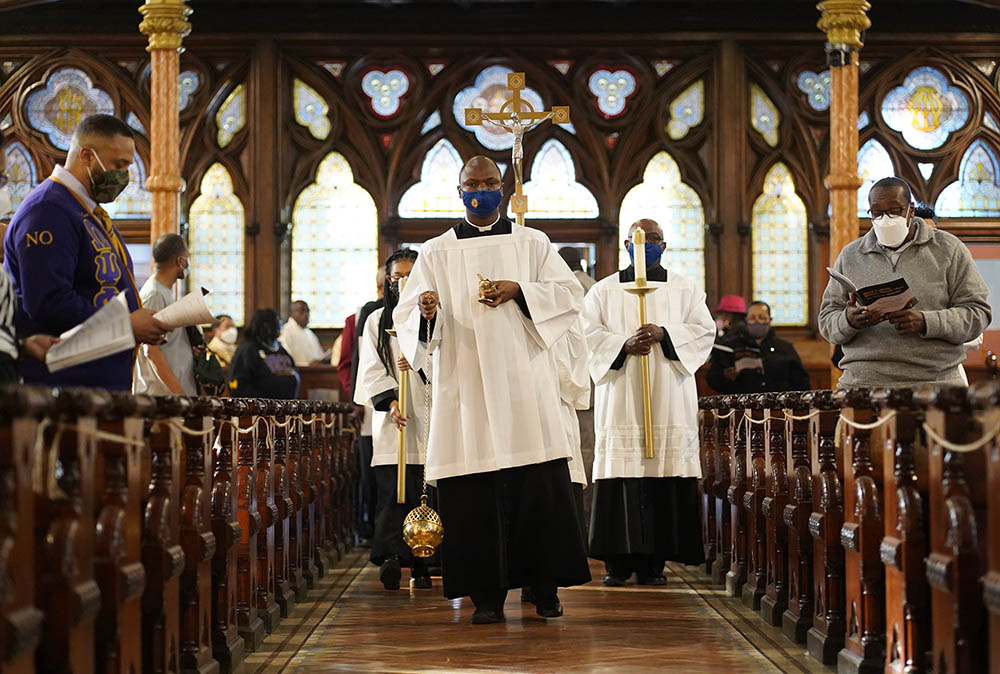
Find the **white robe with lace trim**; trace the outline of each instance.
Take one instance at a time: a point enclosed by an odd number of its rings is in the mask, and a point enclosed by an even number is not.
[[[589,370],[595,385],[595,452],[593,479],[645,477],[700,477],[697,394],[694,373],[709,358],[715,335],[715,326],[705,302],[706,294],[689,279],[669,270],[666,283],[649,283],[658,289],[647,295],[647,322],[665,327],[680,360],[667,360],[660,345],[654,345],[649,357],[653,426],[654,458],[646,460],[640,357],[628,355],[621,370],[611,369],[625,342],[639,326],[637,297],[626,293],[617,272],[600,281],[587,293],[582,314],[589,351]]]
[[[428,347],[433,356],[432,383],[434,392],[426,470],[428,481],[568,458],[572,455],[562,420],[554,357],[550,349],[577,319],[583,295],[582,287],[540,230],[515,226],[510,234],[459,239],[453,228],[424,244],[394,314],[401,350],[414,367],[422,367]],[[478,303],[478,274],[495,281],[510,280],[519,283],[532,318],[526,318],[514,299],[494,308]],[[421,342],[418,296],[428,290],[438,292],[440,303],[429,344]]]
[[[562,419],[573,455],[569,463],[571,481],[587,488],[586,472],[581,451],[580,428],[576,410],[587,410],[590,406],[591,383],[587,366],[587,346],[582,326],[582,322],[579,318],[569,330],[552,348],[555,358],[560,390]]]

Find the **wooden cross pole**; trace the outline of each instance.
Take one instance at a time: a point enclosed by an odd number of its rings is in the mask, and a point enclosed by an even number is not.
[[[512,92],[512,96],[503,104],[497,113],[485,112],[479,108],[465,108],[465,124],[471,126],[480,126],[486,121],[501,127],[513,135],[512,162],[515,174],[515,193],[511,198],[511,210],[515,213],[518,224],[524,226],[524,214],[528,211],[527,198],[523,193],[523,148],[522,143],[524,132],[549,119],[555,124],[565,124],[570,122],[570,106],[553,106],[551,111],[535,111],[529,102],[521,98],[521,91],[525,88],[526,78],[524,72],[508,73],[508,87]]]

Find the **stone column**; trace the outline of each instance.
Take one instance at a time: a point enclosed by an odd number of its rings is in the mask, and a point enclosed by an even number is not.
[[[151,126],[150,130],[151,158],[147,187],[152,194],[152,214],[150,230],[151,241],[155,241],[161,234],[178,231],[178,196],[184,185],[180,172],[179,144],[180,140],[178,97],[179,58],[183,50],[182,41],[192,30],[187,18],[192,12],[184,0],[148,0],[138,9],[143,18],[139,26],[140,32],[148,36],[147,50],[151,55],[150,99],[151,103]]]
[[[857,214],[857,191],[862,183],[857,170],[857,158],[859,139],[857,127],[859,88],[859,67],[858,54],[863,45],[861,33],[872,25],[866,13],[872,7],[867,0],[823,0],[816,6],[822,13],[818,26],[827,35],[826,54],[831,73],[830,136],[830,172],[825,181],[825,186],[829,189],[832,212],[830,227],[830,267],[834,263],[844,247],[859,236],[859,224]],[[840,371],[831,365],[831,386],[836,386]]]

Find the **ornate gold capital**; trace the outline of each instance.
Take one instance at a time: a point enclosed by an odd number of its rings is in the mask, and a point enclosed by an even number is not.
[[[186,20],[193,10],[186,5],[186,0],[148,0],[138,10],[143,17],[139,27],[140,32],[148,36],[147,52],[156,49],[165,49],[182,50],[182,41],[191,31],[191,24]]]
[[[854,49],[861,49],[863,45],[861,33],[871,27],[871,22],[866,13],[872,7],[867,0],[822,0],[816,7],[823,13],[817,26],[826,33],[828,43],[832,45],[846,45]]]

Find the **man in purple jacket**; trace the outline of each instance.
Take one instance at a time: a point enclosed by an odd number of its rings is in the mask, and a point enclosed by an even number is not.
[[[117,229],[100,204],[113,201],[129,183],[128,169],[135,152],[132,130],[114,116],[99,114],[85,117],[76,128],[64,167],[57,165],[50,177],[35,188],[19,207],[8,228],[4,242],[5,266],[13,279],[20,305],[15,318],[18,334],[24,337],[40,333],[57,335],[83,322],[120,292],[125,292],[130,310],[132,328],[137,342],[158,344],[164,339],[165,327],[153,318],[152,312],[142,309],[134,279],[132,261]],[[130,350],[50,374],[42,362],[23,361],[22,374],[25,382],[56,386],[82,386],[121,390],[131,390],[134,352]]]

